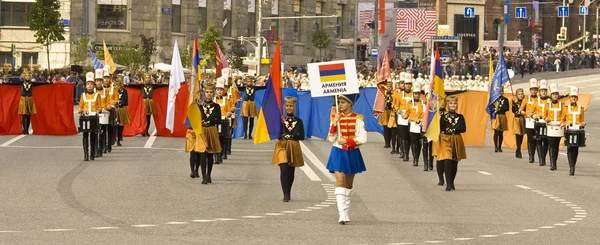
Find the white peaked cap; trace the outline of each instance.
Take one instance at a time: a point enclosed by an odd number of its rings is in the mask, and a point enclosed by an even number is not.
[[[217,78],[216,83],[216,88],[224,88],[225,86],[225,84],[226,78],[222,77],[218,77],[220,78]]]
[[[103,76],[105,77],[109,77],[110,75],[110,70],[105,68],[103,71]]]
[[[578,96],[578,91],[579,91],[578,87],[572,86],[570,89],[569,96]]]
[[[548,89],[548,81],[544,79],[540,79],[542,80],[539,80],[539,89]]]
[[[552,83],[551,85],[550,83],[550,92],[553,93],[559,93],[558,85],[556,83]]]
[[[225,79],[229,79],[227,78],[231,77],[232,73],[232,69],[230,68],[223,68],[221,72],[222,72],[222,75]]]
[[[539,88],[539,84],[537,80],[538,79],[532,78],[531,78],[529,82],[530,86],[530,88]]]
[[[413,85],[412,90],[413,88],[413,92],[419,92],[420,94],[422,86],[420,82],[415,82]]]
[[[103,69],[96,69],[95,72],[95,79],[103,79],[103,75],[104,71]]]
[[[87,73],[86,74],[86,82],[94,82],[94,72],[89,72]]]

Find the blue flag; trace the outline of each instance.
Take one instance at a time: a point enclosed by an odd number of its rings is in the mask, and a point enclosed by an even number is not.
[[[89,49],[91,57],[93,64],[94,69],[103,69],[104,66],[100,63],[100,61],[96,58],[95,53],[94,53],[92,48]]]
[[[491,83],[490,90],[490,95],[487,107],[486,106],[486,111],[490,116],[491,121],[496,118],[496,115],[494,103],[501,95],[501,89],[505,84],[510,82],[510,80],[504,59],[503,52],[500,52],[500,57]]]

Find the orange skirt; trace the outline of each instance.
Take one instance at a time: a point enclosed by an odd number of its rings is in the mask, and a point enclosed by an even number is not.
[[[116,110],[117,121],[119,125],[120,126],[124,126],[129,124],[130,122],[130,116],[126,106],[125,107],[121,107]]]
[[[300,167],[304,166],[303,156],[299,142],[300,141],[294,140],[289,140],[279,139],[276,143],[274,153],[272,160],[272,164],[275,165],[284,164],[288,164],[293,167]]]
[[[188,152],[195,151],[195,152],[220,153],[222,150],[221,145],[219,139],[219,135],[218,130],[215,126],[203,127],[203,134],[197,134],[192,130],[188,129],[186,133],[186,146],[185,151]]]
[[[383,126],[387,126],[388,124],[389,119],[391,112],[391,110],[385,110],[385,111],[381,113],[378,120],[378,124]]]
[[[156,114],[156,110],[155,103],[154,104],[153,99],[143,99],[144,103],[146,115],[152,115]]]
[[[524,135],[526,134],[525,121],[524,117],[514,117],[513,122],[513,134],[520,135]]]
[[[460,134],[456,135],[448,135],[442,134],[437,151],[437,155],[436,160],[450,160],[459,161],[467,158],[466,153],[464,142]]]
[[[32,115],[37,113],[34,101],[32,97],[29,97],[21,96],[19,101],[18,112],[19,115]]]
[[[243,117],[256,117],[258,116],[258,112],[255,101],[243,101],[242,106],[242,110],[240,114]]]
[[[492,127],[494,130],[507,131],[508,131],[508,124],[506,115],[497,115],[495,120],[492,121]]]

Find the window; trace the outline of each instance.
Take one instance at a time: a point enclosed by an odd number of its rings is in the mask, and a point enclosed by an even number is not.
[[[0,52],[0,65],[3,66],[6,64],[11,64],[13,56],[12,56],[11,52]]]
[[[323,2],[316,2],[316,6],[315,11],[316,16],[321,16],[323,12]],[[318,30],[322,27],[322,18],[318,18],[315,22],[315,29]]]
[[[127,0],[98,0],[97,13],[97,29],[118,29],[123,30],[127,29]]]
[[[337,20],[337,37],[339,38],[343,38],[343,26],[344,14],[343,16],[344,9],[344,5],[342,4],[338,4],[336,7],[336,13],[338,17]]]
[[[199,33],[202,33],[206,31],[207,29],[207,8],[205,7],[199,7],[198,10],[198,19]]]
[[[172,4],[172,32],[181,32],[181,5]]]
[[[23,53],[22,54],[22,62],[21,66],[31,65],[34,64],[38,64],[38,53],[29,53],[25,52]]]
[[[232,10],[224,10],[224,15],[223,13],[224,18],[223,23],[223,36],[230,37],[232,36]]]
[[[1,11],[0,12],[0,26],[27,26],[25,19],[25,17],[28,12],[33,6],[34,3],[30,2],[2,2],[0,6]]]
[[[254,13],[248,13],[248,36],[252,37],[255,36],[256,36],[256,14]]]
[[[294,31],[293,36],[293,40],[299,42],[301,41],[301,39],[302,19],[297,18],[299,19],[294,19],[294,24],[293,29]],[[302,15],[301,6],[301,0],[294,0],[293,5],[293,11],[295,16],[298,17]]]

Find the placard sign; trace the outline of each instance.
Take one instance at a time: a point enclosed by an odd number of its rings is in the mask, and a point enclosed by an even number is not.
[[[352,60],[343,60],[315,63],[308,63],[308,74],[310,83],[311,97],[319,97],[346,94],[354,94],[359,93],[359,89],[356,69],[355,60],[351,59]]]

